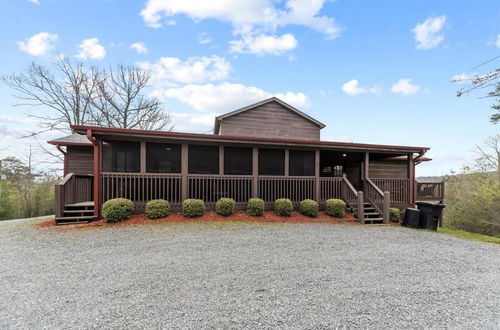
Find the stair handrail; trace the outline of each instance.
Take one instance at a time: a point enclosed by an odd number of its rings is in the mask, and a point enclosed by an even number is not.
[[[364,215],[364,201],[363,192],[361,191],[356,191],[354,187],[348,179],[345,173],[343,173],[342,177],[345,184],[348,188],[353,194],[356,198],[357,206],[357,211],[356,215],[362,224],[364,224],[365,220]],[[344,197],[346,199],[347,199],[345,195]]]
[[[386,191],[383,192],[371,179],[367,177],[365,180],[373,189],[383,200],[383,206],[381,211],[376,204],[372,199],[367,188],[367,198],[373,205],[375,207],[379,210],[378,211],[382,213],[384,219],[384,223],[389,223],[390,211],[389,212],[390,204],[390,192]]]
[[[64,208],[66,204],[69,204],[82,201],[82,195],[81,182],[75,181],[79,178],[91,178],[93,175],[87,175],[71,173],[67,173],[61,181],[54,186],[55,190],[55,214],[56,218],[62,217],[64,212]],[[92,186],[87,186],[86,190],[83,191],[83,195],[91,194]],[[78,188],[76,186],[80,184]]]
[[[64,206],[66,203],[65,197],[66,195],[65,190],[68,183],[69,182],[73,179],[75,174],[73,173],[67,173],[64,177],[60,182],[55,184],[55,216],[56,218],[64,216],[63,215]]]

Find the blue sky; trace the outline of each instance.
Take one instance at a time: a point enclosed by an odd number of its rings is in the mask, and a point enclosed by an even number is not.
[[[371,143],[429,146],[433,162],[418,166],[417,175],[441,175],[471,161],[471,150],[485,138],[500,131],[500,126],[489,124],[491,99],[478,99],[479,93],[456,98],[456,90],[462,86],[450,82],[456,74],[471,75],[498,67],[499,60],[473,70],[479,64],[500,54],[500,1],[404,1],[240,0],[195,1],[181,0],[123,1],[88,0],[84,1],[42,0],[0,1],[0,27],[1,75],[17,72],[33,61],[49,65],[57,54],[78,58],[92,65],[105,66],[123,63],[139,65],[153,74],[151,92],[160,97],[172,116],[176,131],[209,132],[215,115],[276,95],[328,125],[322,132],[322,139]],[[28,116],[29,108],[11,106],[17,102],[6,85],[0,86],[0,157],[25,154],[29,141],[17,139],[18,135],[30,130],[37,120]],[[48,132],[44,138],[49,139],[58,134]],[[48,111],[44,109],[31,109],[32,113]]]

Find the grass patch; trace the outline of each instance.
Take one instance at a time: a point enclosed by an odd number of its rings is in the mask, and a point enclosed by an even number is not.
[[[453,227],[441,227],[437,229],[439,233],[447,234],[456,237],[462,238],[468,240],[489,243],[496,244],[500,245],[500,237],[491,236],[475,233],[468,232],[457,229]]]

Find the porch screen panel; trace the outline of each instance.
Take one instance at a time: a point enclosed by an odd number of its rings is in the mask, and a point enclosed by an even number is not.
[[[219,146],[214,146],[189,145],[188,156],[188,172],[191,174],[219,174]]]
[[[103,141],[102,160],[102,170],[105,172],[140,172],[140,142],[120,141],[106,140]]]
[[[259,149],[259,175],[284,175],[285,165],[285,149]]]
[[[224,174],[229,175],[252,175],[252,149],[250,148],[224,147]]]
[[[151,143],[146,143],[146,171],[149,173],[181,173],[181,145],[177,144]]]
[[[315,176],[315,151],[295,150],[289,150],[289,176]]]

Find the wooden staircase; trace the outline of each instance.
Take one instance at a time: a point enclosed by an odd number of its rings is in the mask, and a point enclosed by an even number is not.
[[[366,202],[364,204],[363,202],[364,210],[364,223],[367,224],[382,224],[384,221],[383,215],[381,215],[373,205],[372,203]],[[355,216],[357,217],[358,212],[357,211],[357,204],[353,204],[355,205],[349,205],[350,212]],[[360,218],[359,220],[362,222]]]
[[[63,217],[56,217],[55,220],[57,225],[65,224],[69,224],[86,223],[96,220],[96,217],[94,217],[94,201],[88,201],[86,202],[82,202],[64,205],[63,213]]]

